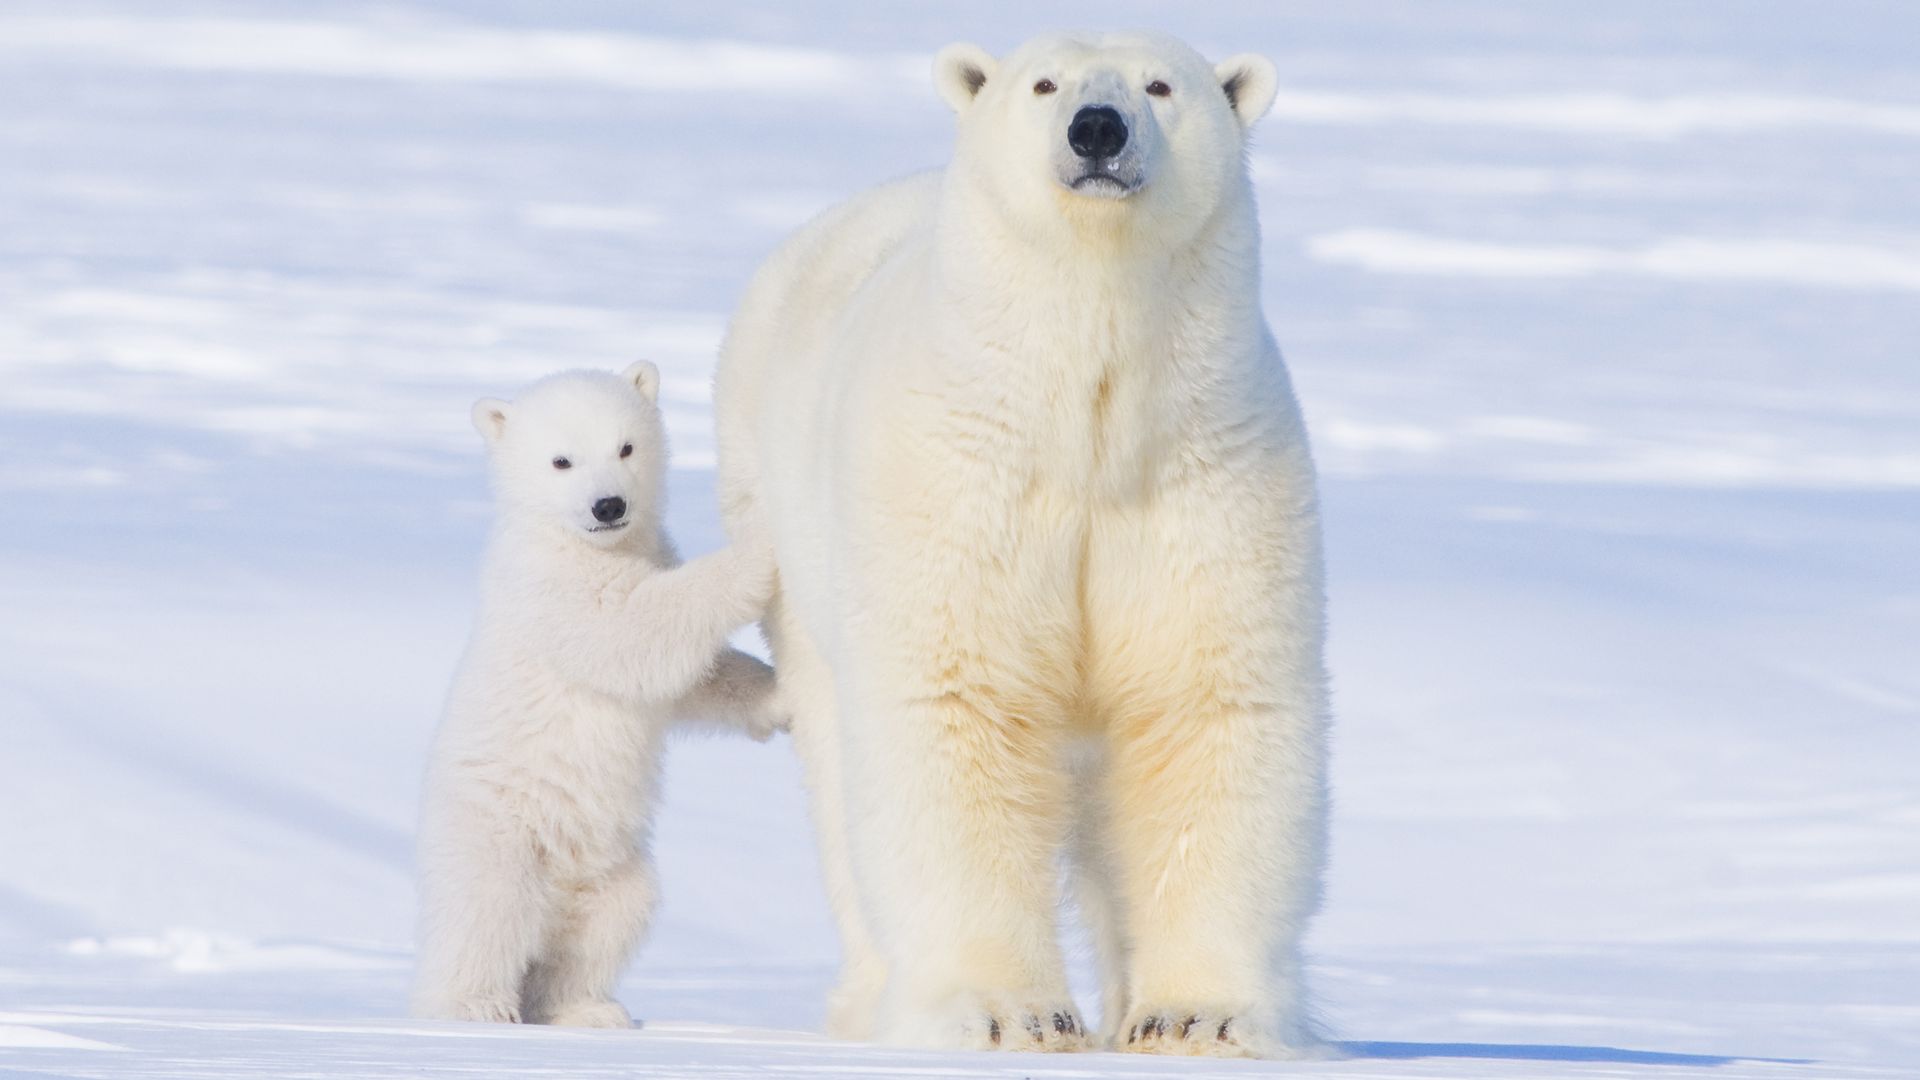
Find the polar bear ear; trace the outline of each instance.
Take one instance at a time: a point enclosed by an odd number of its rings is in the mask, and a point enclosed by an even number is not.
[[[651,361],[641,360],[631,365],[622,372],[622,376],[627,380],[650,402],[657,401],[660,384],[660,375],[657,367]]]
[[[964,112],[973,102],[997,67],[995,59],[981,47],[968,43],[955,43],[944,47],[936,56],[932,67],[936,89],[956,113]]]
[[[1215,74],[1230,104],[1244,129],[1249,128],[1268,112],[1277,94],[1277,72],[1272,62],[1263,56],[1249,53],[1232,57],[1215,66]]]
[[[476,429],[489,444],[497,442],[504,433],[510,406],[508,402],[492,398],[478,400],[472,407],[471,418]]]

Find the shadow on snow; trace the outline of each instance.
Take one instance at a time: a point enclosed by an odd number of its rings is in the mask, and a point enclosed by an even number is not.
[[[1624,1049],[1615,1047],[1536,1044],[1435,1043],[1390,1042],[1343,1042],[1336,1045],[1352,1058],[1395,1060],[1437,1058],[1610,1063],[1616,1064],[1715,1067],[1746,1061],[1757,1061],[1780,1064],[1809,1064],[1807,1060],[1793,1059],[1755,1058]]]

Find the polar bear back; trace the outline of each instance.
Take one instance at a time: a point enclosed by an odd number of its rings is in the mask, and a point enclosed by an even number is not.
[[[716,397],[725,404],[717,410],[722,457],[738,456],[746,465],[751,432],[759,423],[764,402],[777,399],[777,387],[820,375],[821,352],[852,299],[875,272],[929,229],[941,181],[940,172],[926,172],[868,190],[822,213],[781,244],[753,277],[727,335],[717,376]]]

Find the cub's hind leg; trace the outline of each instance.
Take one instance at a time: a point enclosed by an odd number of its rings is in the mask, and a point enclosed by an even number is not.
[[[424,823],[421,911],[416,978],[411,1012],[425,1018],[514,1023],[523,1021],[521,984],[547,929],[551,900],[531,834],[503,814],[465,801],[450,801]]]
[[[651,863],[637,853],[606,876],[563,893],[557,901],[556,917],[544,953],[527,975],[526,990],[529,1021],[569,1027],[631,1027],[632,1019],[615,995],[616,984],[650,922],[657,895]]]

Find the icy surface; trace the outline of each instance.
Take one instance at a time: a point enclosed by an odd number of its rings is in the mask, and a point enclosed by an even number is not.
[[[0,15],[0,1069],[77,1076],[504,1074],[1006,1076],[1160,1075],[1898,1077],[1920,1073],[1920,139],[1920,13],[1900,2],[1493,2],[1054,7],[986,0],[935,15],[850,3],[606,5],[588,0],[354,3],[4,0]],[[468,618],[487,500],[466,404],[558,367],[660,362],[677,454],[673,520],[686,549],[712,547],[710,366],[731,302],[759,257],[810,213],[861,187],[944,159],[951,125],[924,77],[931,50],[958,37],[999,49],[1049,25],[1160,25],[1216,54],[1259,49],[1279,61],[1284,89],[1251,154],[1264,212],[1267,307],[1294,369],[1325,472],[1338,730],[1333,874],[1312,943],[1323,1010],[1349,1058],[1310,1066],[944,1055],[836,1045],[815,1035],[835,952],[790,749],[732,740],[677,747],[660,838],[666,908],[622,995],[646,1027],[619,1034],[411,1023],[402,1016],[412,904],[407,866],[421,755]]]

